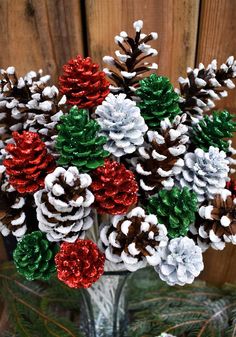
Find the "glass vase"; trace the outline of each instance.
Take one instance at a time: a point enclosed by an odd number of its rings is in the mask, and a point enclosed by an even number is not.
[[[126,288],[126,283],[129,273],[126,271],[108,271],[110,272],[105,272],[101,278],[89,288],[82,291],[83,303],[81,314],[81,329],[86,337],[123,337],[126,330],[128,318],[127,317]]]

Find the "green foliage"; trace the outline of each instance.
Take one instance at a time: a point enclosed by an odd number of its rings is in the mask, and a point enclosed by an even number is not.
[[[46,235],[39,231],[35,231],[30,234],[25,235],[22,240],[18,242],[17,246],[13,254],[14,261],[17,269],[20,274],[30,281],[38,279],[47,280],[52,276],[50,275],[56,271],[54,260],[55,255],[58,250],[58,246],[54,243],[49,242],[46,238]]]
[[[150,76],[140,81],[140,87],[135,93],[141,98],[141,102],[137,104],[141,108],[141,113],[150,129],[155,129],[159,127],[162,119],[168,118],[171,120],[177,115],[181,113],[178,102],[179,98],[178,94],[176,94],[172,85],[167,77],[159,76],[155,74],[151,74]]]
[[[60,155],[58,162],[59,165],[66,166],[72,165],[77,167],[81,172],[85,172],[103,165],[105,157],[109,156],[109,152],[104,150],[103,147],[107,140],[106,136],[99,136],[97,132],[101,129],[99,125],[94,119],[89,119],[88,110],[80,110],[75,106],[70,109],[69,114],[61,116],[61,122],[58,126],[59,133],[56,142],[56,147]]]
[[[35,337],[41,336],[46,337],[54,336],[61,337],[82,337],[82,334],[77,327],[78,323],[73,317],[78,318],[81,299],[81,292],[69,288],[55,278],[47,282],[33,282],[25,281],[16,271],[12,263],[0,265],[0,296],[6,306],[9,317],[9,322],[11,326],[4,336]]]
[[[203,119],[196,125],[194,125],[192,131],[191,136],[191,140],[195,145],[195,146],[204,150],[204,151],[208,151],[210,146],[217,147],[221,150],[228,152],[229,144],[226,138],[232,138],[233,134],[236,130],[236,124],[233,120],[233,116],[227,111],[225,110],[223,111],[214,111],[212,116],[205,115]]]
[[[159,223],[164,224],[167,228],[169,237],[174,238],[186,235],[189,229],[190,224],[195,221],[195,213],[197,210],[197,197],[194,191],[190,191],[186,186],[182,189],[175,187],[170,190],[162,190],[156,195],[152,197],[148,200],[148,204],[147,208],[148,212],[157,216]]]
[[[163,282],[158,281],[156,273],[151,269],[146,269],[136,272],[130,280],[130,288],[129,309],[132,319],[127,336],[132,337],[158,337],[163,331],[178,337],[236,337],[236,285],[231,286],[227,285],[221,288],[215,288],[211,286],[206,286],[204,282],[195,282],[194,285],[182,287],[170,287]]]

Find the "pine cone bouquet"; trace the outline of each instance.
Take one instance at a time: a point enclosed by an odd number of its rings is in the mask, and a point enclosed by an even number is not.
[[[102,102],[109,92],[109,82],[106,80],[104,71],[99,71],[99,67],[98,64],[92,62],[90,57],[83,59],[79,54],[76,58],[69,60],[67,64],[64,65],[63,70],[64,71],[62,75],[59,79],[60,90],[62,94],[65,94],[67,98],[67,103],[71,105],[75,105],[82,109],[89,109],[97,106],[102,103]]]
[[[9,153],[9,157],[2,162],[6,168],[6,172],[9,176],[9,183],[20,193],[32,193],[44,187],[44,179],[47,174],[53,171],[55,167],[54,159],[51,154],[48,153],[45,144],[42,142],[37,133],[25,131],[21,134],[13,131],[13,138],[16,144],[8,144],[5,150]]]
[[[193,238],[202,249],[204,251],[210,246],[215,249],[220,250],[224,249],[225,243],[229,243],[236,244],[236,201],[229,190],[223,189],[220,194],[216,194],[213,200],[207,205],[201,206],[199,210],[199,215],[195,224],[191,226],[189,236]]]
[[[60,241],[75,242],[77,238],[83,238],[86,230],[91,227],[93,221],[90,215],[91,209],[90,207],[94,200],[94,196],[87,187],[91,186],[91,177],[87,174],[79,174],[77,167],[71,167],[67,170],[58,166],[55,171],[45,177],[45,189],[38,191],[35,195],[35,201],[37,208],[37,217],[39,224],[39,229],[47,234],[47,239],[50,241]]]
[[[184,165],[183,157],[187,149],[187,144],[189,139],[188,134],[188,127],[184,123],[187,115],[176,116],[172,123],[167,119],[161,122],[160,132],[156,131],[147,131],[147,142],[138,149],[139,156],[131,161],[136,168],[136,172],[137,172],[141,189],[148,194],[154,194],[164,187],[164,188],[171,189],[174,185],[174,177],[181,172],[182,168]]]
[[[91,189],[94,194],[95,198],[95,202],[94,206],[100,214],[125,214],[131,206],[136,204],[137,200],[137,196],[138,186],[135,180],[134,175],[131,171],[127,170],[123,164],[120,164],[114,161],[105,160],[105,164],[93,171],[92,176],[93,182],[91,186]]]
[[[140,207],[136,207],[131,212],[126,215],[117,215],[112,218],[111,225],[105,225],[101,230],[100,237],[105,249],[105,254],[107,259],[112,262],[122,264],[127,270],[132,271],[142,268],[149,264],[153,266],[157,265],[160,261],[159,248],[165,246],[168,240],[166,226],[159,224],[155,215],[146,215],[144,210]]]

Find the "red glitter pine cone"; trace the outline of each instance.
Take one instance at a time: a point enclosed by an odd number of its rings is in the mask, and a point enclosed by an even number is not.
[[[138,186],[133,173],[130,170],[126,169],[124,165],[117,162],[106,159],[104,166],[102,166],[93,171],[92,176],[93,182],[91,186],[91,189],[95,197],[95,201],[94,205],[100,215],[105,213],[114,215],[119,214],[125,214],[131,206],[135,205],[137,201]]]
[[[96,244],[90,240],[83,240],[79,239],[74,243],[63,242],[60,246],[60,250],[55,257],[55,261],[57,269],[58,279],[63,282],[67,285],[72,288],[88,288],[95,282],[99,279],[104,272],[105,255],[101,253]]]
[[[3,160],[3,164],[6,168],[6,172],[9,176],[9,183],[20,193],[33,193],[44,187],[44,180],[47,174],[51,172],[55,169],[55,162],[53,156],[47,152],[46,145],[42,141],[37,133],[33,132],[23,131],[23,133],[14,132],[11,134],[16,144],[8,144],[5,149],[9,154],[9,158]]]
[[[60,92],[66,95],[67,99],[67,103],[72,105],[76,105],[80,108],[88,109],[100,105],[109,93],[109,87],[110,83],[106,80],[104,71],[99,71],[99,64],[93,63],[90,57],[83,59],[79,54],[77,57],[68,61],[68,63],[63,66],[64,73],[62,75],[59,79],[59,84]]]
[[[235,198],[236,196],[236,180],[232,178],[231,177],[230,182],[229,180],[226,184],[226,189],[230,190],[232,194],[233,198]]]

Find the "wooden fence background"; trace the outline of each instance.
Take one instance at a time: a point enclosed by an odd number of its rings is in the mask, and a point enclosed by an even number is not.
[[[133,33],[132,24],[134,20],[143,19],[144,23],[144,32],[158,31],[159,39],[153,43],[159,52],[156,60],[159,65],[158,74],[169,76],[176,86],[179,75],[185,75],[187,65],[193,67],[200,62],[206,64],[216,57],[220,63],[224,62],[229,55],[236,55],[236,0],[230,0],[80,0],[0,0],[0,68],[4,68],[10,65],[15,65],[18,75],[22,75],[27,71],[41,68],[52,75],[52,82],[57,83],[57,78],[63,64],[70,58],[78,54],[89,55],[102,66],[102,55],[112,55],[116,48],[113,37],[122,30]],[[236,254],[236,247],[229,245],[223,252],[209,251],[205,254],[206,266],[202,276],[205,280],[218,284],[236,281],[236,270],[235,266]],[[232,112],[236,112],[236,91],[232,91],[228,99],[220,104]],[[6,256],[0,238],[0,259],[5,260]]]

